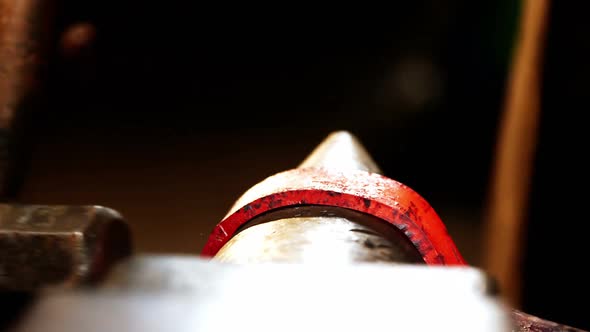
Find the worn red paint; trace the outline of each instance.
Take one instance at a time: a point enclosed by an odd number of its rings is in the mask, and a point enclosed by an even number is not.
[[[307,204],[336,206],[370,214],[383,219],[404,232],[421,254],[426,264],[449,265],[462,265],[466,264],[453,241],[448,234],[445,226],[432,207],[418,194],[410,188],[398,182],[378,174],[361,171],[348,171],[344,172],[318,168],[305,168],[289,170],[272,176],[253,187],[242,196],[227,215],[214,229],[200,255],[207,257],[213,257],[220,249],[235,233],[240,226],[259,215],[274,209],[290,206]]]

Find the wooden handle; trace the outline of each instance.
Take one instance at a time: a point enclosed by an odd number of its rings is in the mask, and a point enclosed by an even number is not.
[[[540,95],[542,59],[550,0],[523,0],[521,20],[510,73],[507,83],[506,99],[499,129],[496,151],[485,226],[484,267],[497,280],[502,293],[510,305],[519,308],[521,300],[521,274],[520,267],[522,259],[523,238],[526,228],[529,190],[532,174],[537,138],[537,130],[540,112]]]

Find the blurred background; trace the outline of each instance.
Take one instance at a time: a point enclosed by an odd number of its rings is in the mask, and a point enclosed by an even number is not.
[[[293,16],[286,10],[228,15],[227,8],[215,10],[185,0],[156,3],[133,1],[104,2],[98,1],[63,1],[56,11],[55,36],[42,73],[43,82],[23,130],[26,143],[11,201],[45,204],[92,204],[108,206],[121,212],[131,225],[137,252],[199,253],[213,227],[245,190],[268,176],[296,166],[329,132],[345,129],[357,135],[387,176],[406,184],[426,198],[442,218],[469,264],[480,266],[482,255],[482,226],[497,134],[520,9],[520,2],[507,0],[488,2],[459,0],[443,1],[422,0],[393,3],[385,18],[350,16]],[[586,147],[583,123],[574,119],[588,104],[588,24],[580,7],[554,0],[551,10],[543,80],[543,112],[530,213],[531,227],[524,307],[529,313],[579,327],[590,327],[588,319],[576,302],[588,289],[581,268],[587,260],[575,207],[585,204],[567,193],[578,188],[585,172],[581,162]]]

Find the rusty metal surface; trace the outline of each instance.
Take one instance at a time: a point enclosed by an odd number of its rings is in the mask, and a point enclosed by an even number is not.
[[[271,211],[247,223],[213,258],[218,261],[236,263],[297,262],[326,264],[360,262],[385,262],[424,263],[420,254],[405,235],[382,220],[370,215],[351,210],[327,206],[301,206]]]
[[[10,181],[20,181],[9,177],[19,172],[14,163],[14,159],[19,157],[17,153],[18,145],[23,138],[18,136],[24,117],[28,116],[38,101],[39,97],[37,93],[40,85],[40,70],[45,62],[51,36],[55,2],[54,0],[0,0],[0,195],[8,195],[7,191],[12,190],[11,186],[16,185]]]
[[[131,240],[129,231],[121,216],[116,211],[98,206],[61,206],[15,205],[0,204],[0,289],[13,291],[34,290],[45,287],[67,287],[98,282],[113,264],[131,253]]]
[[[514,326],[514,331],[521,332],[584,332],[584,330],[579,329],[569,326],[550,321],[531,315],[525,313],[514,309],[511,313],[511,318],[513,322]]]
[[[130,332],[171,331],[317,331],[374,331],[385,330],[408,331],[456,331],[503,332],[510,331],[508,316],[501,304],[487,293],[485,276],[476,269],[468,267],[433,267],[421,265],[383,264],[357,264],[330,266],[299,264],[264,264],[244,265],[221,263],[192,256],[138,256],[118,266],[113,273],[119,277],[108,278],[105,287],[94,290],[47,292],[33,305],[28,313],[11,331],[15,332],[126,331]]]

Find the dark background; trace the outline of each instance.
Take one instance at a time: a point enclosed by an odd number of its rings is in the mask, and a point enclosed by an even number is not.
[[[54,49],[45,76],[44,100],[30,124],[33,149],[18,200],[26,203],[107,205],[121,212],[132,225],[137,252],[199,253],[212,227],[220,220],[240,194],[269,175],[294,167],[332,130],[348,130],[358,136],[387,176],[409,185],[427,199],[444,220],[468,262],[478,267],[481,262],[481,227],[506,79],[519,13],[519,2],[433,1],[399,1],[386,11],[386,18],[330,15],[311,18],[288,10],[243,12],[228,16],[227,7],[215,10],[184,1],[151,4],[134,1],[119,1],[114,8],[111,3],[65,1],[55,22],[59,33],[79,22],[93,23],[97,33],[87,47],[73,55]],[[576,119],[588,105],[586,81],[589,76],[586,12],[579,6],[553,0],[543,85],[543,116],[532,198],[525,279],[525,311],[579,327],[590,328],[589,318],[576,301],[584,302],[587,294],[587,274],[581,272],[587,260],[583,228],[584,187],[581,183],[586,169],[582,164],[586,143],[584,122]],[[568,193],[580,189],[581,197]]]

